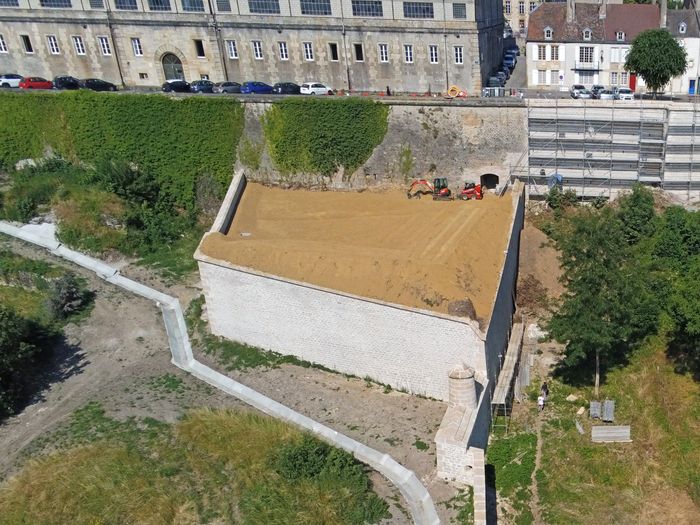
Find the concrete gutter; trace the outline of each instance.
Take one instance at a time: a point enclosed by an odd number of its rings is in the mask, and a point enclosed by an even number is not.
[[[0,220],[0,232],[46,249],[56,256],[63,258],[93,272],[102,279],[137,295],[153,301],[161,308],[171,351],[173,364],[197,378],[241,400],[266,414],[293,424],[312,433],[331,444],[345,450],[383,475],[399,489],[408,504],[415,525],[439,525],[440,521],[430,494],[414,473],[397,462],[387,454],[382,453],[303,415],[216,371],[194,359],[183,314],[179,300],[120,275],[118,270],[101,261],[67,248],[55,239],[55,226],[47,224],[18,227]]]

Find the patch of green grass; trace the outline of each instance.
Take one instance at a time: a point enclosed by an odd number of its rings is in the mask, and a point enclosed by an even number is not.
[[[550,396],[543,428],[542,469],[538,474],[540,499],[546,523],[640,522],[641,509],[646,509],[646,521],[663,523],[671,512],[696,513],[700,499],[700,481],[696,469],[700,462],[700,386],[688,376],[676,374],[665,356],[665,341],[660,337],[653,337],[633,356],[628,366],[611,371],[601,387],[601,399],[610,398],[616,401],[616,424],[631,426],[632,443],[618,444],[593,444],[590,440],[591,421],[586,416],[579,418],[586,432],[580,436],[574,425],[577,410],[593,399],[592,388],[575,389],[555,381],[550,382]],[[573,404],[564,399],[570,393],[578,394],[579,400]],[[655,509],[656,515],[649,515],[650,509]]]
[[[13,309],[22,317],[36,320],[47,319],[46,304],[46,296],[40,292],[36,291],[23,289],[11,286],[0,286],[0,303]]]
[[[145,255],[138,260],[138,264],[152,268],[164,278],[168,282],[177,282],[187,275],[197,271],[197,263],[193,256],[204,231],[203,227],[197,227],[192,230],[187,232],[178,240],[170,244],[164,244],[156,249],[151,253]]]
[[[425,451],[429,449],[429,444],[426,443],[419,438],[417,436],[413,444],[417,450],[421,451]]]
[[[172,393],[183,393],[187,388],[182,378],[172,373],[167,373],[159,377],[155,377],[149,382],[149,386],[154,390]]]
[[[71,523],[135,523],[144,524],[179,523],[306,524],[355,525],[374,523],[387,516],[387,505],[373,493],[365,468],[348,454],[325,444],[277,420],[248,412],[198,410],[188,413],[181,422],[173,426],[149,418],[118,421],[107,416],[99,404],[93,402],[76,411],[68,424],[33,444],[34,457],[16,477],[0,486],[0,522],[56,524]]]
[[[449,509],[454,509],[458,512],[450,519],[450,524],[457,525],[472,525],[474,522],[473,491],[472,487],[467,487],[467,488],[459,491],[455,496],[448,500],[440,503]]]
[[[487,451],[487,462],[492,465],[495,478],[495,487],[498,492],[499,498],[507,499],[517,515],[510,518],[517,524],[527,524],[532,523],[534,519],[529,508],[529,503],[532,496],[530,489],[531,477],[535,467],[535,458],[537,442],[537,435],[527,432],[521,432],[513,434],[494,436]]]

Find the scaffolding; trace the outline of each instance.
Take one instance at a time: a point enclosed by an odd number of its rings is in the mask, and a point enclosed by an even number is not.
[[[548,191],[547,180],[554,173],[562,175],[565,189],[573,189],[582,198],[613,197],[616,192],[630,188],[637,182],[676,191],[680,190],[690,198],[693,191],[700,190],[700,182],[695,172],[695,135],[700,131],[697,126],[697,101],[692,104],[651,101],[617,101],[545,99],[528,100],[527,114],[528,134],[527,157],[511,168],[511,179],[519,179],[526,183],[530,195],[543,195]]]

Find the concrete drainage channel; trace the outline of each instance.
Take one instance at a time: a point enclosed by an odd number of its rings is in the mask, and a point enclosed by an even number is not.
[[[387,454],[375,450],[295,411],[257,392],[210,368],[194,359],[181,306],[178,299],[167,295],[120,275],[118,270],[98,260],[67,248],[56,240],[53,225],[29,225],[18,227],[0,220],[0,232],[46,249],[56,256],[63,258],[91,271],[104,280],[133,293],[156,302],[162,312],[172,357],[173,364],[203,381],[271,416],[286,421],[315,434],[322,439],[351,453],[358,459],[378,471],[398,488],[408,504],[414,523],[418,525],[435,525],[440,523],[432,498],[414,472],[402,466]]]

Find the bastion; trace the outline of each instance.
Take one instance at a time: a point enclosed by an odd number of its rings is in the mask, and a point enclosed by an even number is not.
[[[434,201],[429,198],[408,200],[402,190],[347,192],[292,190],[247,183],[244,174],[237,172],[211,231],[204,236],[196,252],[212,332],[230,339],[304,359],[344,373],[370,378],[401,390],[445,400],[449,398],[448,373],[458,364],[475,370],[480,399],[483,386],[496,378],[511,327],[520,229],[522,225],[523,193],[519,185],[500,196],[489,192],[481,201]]]

